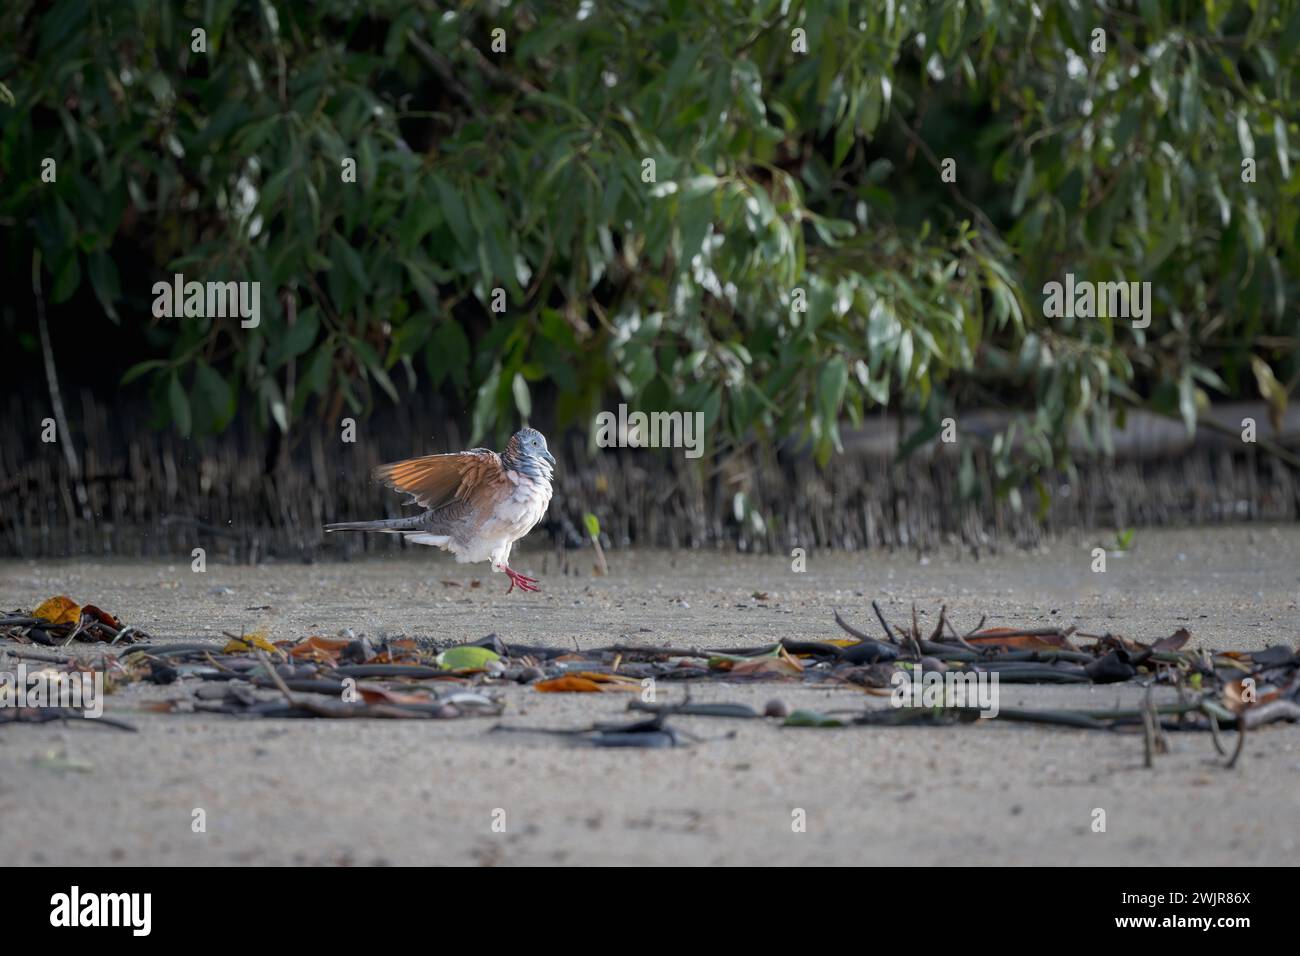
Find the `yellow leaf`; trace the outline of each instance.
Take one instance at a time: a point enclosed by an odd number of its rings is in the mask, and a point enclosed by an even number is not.
[[[267,640],[267,633],[264,629],[236,638],[231,638],[221,653],[248,653],[257,648],[272,654],[277,653],[278,649]]]
[[[1271,422],[1274,430],[1280,431],[1287,406],[1288,398],[1287,388],[1277,380],[1271,367],[1261,357],[1251,355],[1250,362],[1261,396],[1269,405]]]
[[[56,596],[45,601],[33,612],[33,616],[46,620],[53,624],[77,623],[80,619],[81,613],[81,608],[67,596]]]

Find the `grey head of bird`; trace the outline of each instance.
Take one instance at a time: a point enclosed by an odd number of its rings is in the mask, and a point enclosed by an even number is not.
[[[533,478],[551,479],[556,460],[548,450],[546,438],[538,431],[530,427],[526,427],[513,434],[501,456],[504,465],[508,468]]]

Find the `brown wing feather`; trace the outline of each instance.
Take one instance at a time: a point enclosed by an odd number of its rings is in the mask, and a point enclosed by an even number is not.
[[[464,500],[502,479],[504,475],[499,456],[488,449],[475,449],[465,452],[425,456],[382,465],[375,469],[375,478],[390,488],[411,495],[411,502],[430,509],[437,509],[459,500]]]

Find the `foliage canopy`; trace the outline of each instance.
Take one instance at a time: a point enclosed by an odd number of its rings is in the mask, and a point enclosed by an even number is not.
[[[836,422],[888,404],[922,412],[921,442],[958,406],[995,403],[1019,410],[1016,440],[994,443],[1007,485],[1064,460],[1066,437],[1078,425],[1103,446],[1111,417],[1140,404],[1193,421],[1208,395],[1263,395],[1280,408],[1297,379],[1300,177],[1295,176],[1300,8],[1298,0],[1025,3],[1018,0],[500,3],[443,5],[405,0],[300,4],[222,0],[176,3],[12,0],[0,16],[0,79],[14,102],[0,106],[0,220],[12,226],[5,253],[29,270],[34,245],[52,305],[90,287],[109,321],[150,323],[156,354],[132,369],[182,433],[222,430],[241,405],[282,430],[314,406],[330,418],[415,389],[439,389],[471,409],[475,437],[504,432],[542,400],[561,423],[582,422],[616,396],[642,409],[702,408],[719,437],[807,435],[824,461],[840,441]],[[264,318],[256,330],[224,318],[152,319],[151,286],[178,271],[188,279],[261,281]],[[1043,316],[1043,285],[1069,273],[1094,281],[1152,282],[1152,323]],[[57,160],[57,182],[40,181],[42,158]],[[341,182],[343,159],[356,160],[357,183]],[[505,289],[506,312],[492,312],[493,289]],[[194,52],[194,29],[205,30],[206,52]]]

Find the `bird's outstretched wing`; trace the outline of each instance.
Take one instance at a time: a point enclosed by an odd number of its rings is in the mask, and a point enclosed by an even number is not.
[[[430,455],[382,465],[375,469],[374,478],[394,490],[409,494],[411,503],[435,510],[456,502],[493,494],[506,479],[500,458],[497,453],[487,449],[477,448],[464,452]]]

